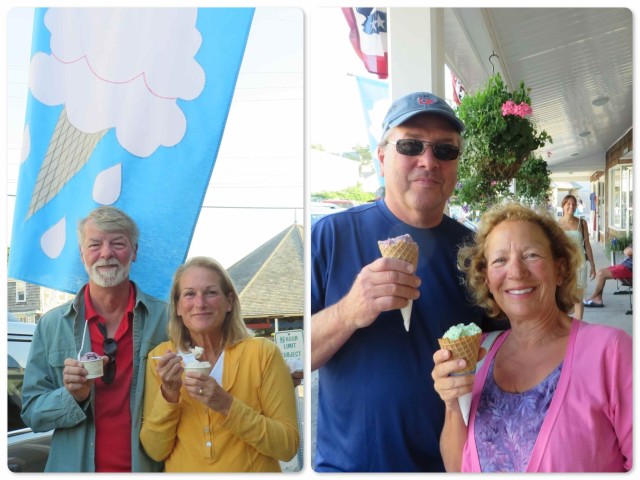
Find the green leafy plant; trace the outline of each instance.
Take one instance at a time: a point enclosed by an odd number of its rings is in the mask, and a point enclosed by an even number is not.
[[[539,131],[533,121],[529,117],[532,112],[529,88],[525,88],[524,82],[520,82],[519,88],[512,92],[508,91],[500,75],[495,73],[488,80],[484,88],[472,95],[466,94],[457,110],[458,115],[465,124],[464,139],[464,149],[459,166],[459,183],[455,193],[458,203],[467,204],[473,209],[484,208],[497,201],[500,197],[509,196],[512,179],[517,178],[521,169],[532,153],[552,140],[546,131]],[[543,159],[532,159],[522,178],[534,178],[539,185],[545,184],[544,175],[549,176]],[[533,189],[525,188],[521,196],[528,199],[538,198]]]
[[[627,247],[633,243],[633,237],[632,233],[628,234],[624,234],[619,236],[612,236],[605,246],[605,250],[608,254],[613,251],[618,252],[623,252]]]
[[[515,192],[515,196],[522,201],[531,204],[542,206],[548,204],[551,187],[551,180],[547,162],[541,156],[529,156],[522,164],[516,175]]]

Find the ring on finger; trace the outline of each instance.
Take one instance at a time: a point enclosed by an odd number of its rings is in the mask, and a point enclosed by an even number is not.
[[[203,395],[203,389],[201,386],[199,389],[199,395]]]

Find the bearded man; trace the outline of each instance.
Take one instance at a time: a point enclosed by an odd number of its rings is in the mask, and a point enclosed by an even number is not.
[[[129,278],[130,267],[137,257],[139,231],[135,222],[124,212],[114,207],[103,206],[94,210],[78,223],[79,253],[90,280],[81,289],[73,300],[46,313],[37,324],[24,376],[22,416],[24,422],[36,432],[54,430],[45,472],[161,472],[163,465],[150,459],[139,443],[147,354],[154,346],[166,340],[167,304],[142,292]],[[103,376],[90,379],[79,357],[90,351],[102,356],[104,367]]]

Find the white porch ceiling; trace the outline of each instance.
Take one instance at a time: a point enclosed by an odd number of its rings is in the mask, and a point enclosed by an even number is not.
[[[445,9],[445,55],[447,63],[471,94],[480,87],[494,70],[488,58],[495,52],[492,63],[512,90],[523,80],[531,92],[533,117],[539,127],[547,131],[554,140],[539,153],[552,152],[547,160],[554,175],[572,172],[577,176],[587,176],[596,170],[604,170],[606,151],[633,126],[633,49],[632,12],[625,8],[468,8],[464,9]],[[591,102],[600,97],[609,97],[609,103],[595,107]]]

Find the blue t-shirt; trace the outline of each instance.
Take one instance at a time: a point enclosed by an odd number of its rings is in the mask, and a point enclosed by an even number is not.
[[[361,269],[381,256],[377,241],[408,233],[420,245],[417,274],[421,278],[420,297],[414,301],[409,333],[405,330],[400,310],[385,312],[369,327],[357,330],[343,346],[319,371],[318,411],[315,467],[317,471],[384,471],[389,472],[412,471],[444,471],[439,449],[439,439],[444,421],[444,404],[435,391],[431,377],[433,353],[439,348],[437,339],[453,324],[473,322],[482,326],[482,314],[479,309],[471,307],[455,263],[459,245],[472,238],[472,231],[446,216],[438,227],[427,229],[415,228],[403,223],[392,214],[381,199],[375,203],[357,207],[321,218],[311,229],[311,310],[313,314],[337,302],[348,292]]]

